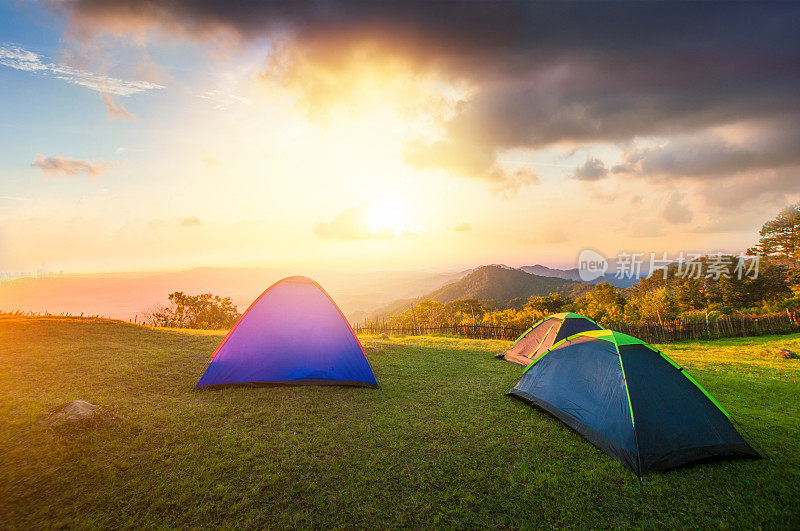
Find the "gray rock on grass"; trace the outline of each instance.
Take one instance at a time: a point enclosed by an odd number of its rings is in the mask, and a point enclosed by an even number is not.
[[[102,412],[99,406],[90,403],[82,400],[74,400],[69,402],[51,414],[43,420],[44,423],[53,426],[58,426],[97,423],[102,417]]]

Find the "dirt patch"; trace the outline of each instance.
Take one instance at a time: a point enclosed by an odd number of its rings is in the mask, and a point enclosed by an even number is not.
[[[75,400],[67,403],[52,413],[41,420],[43,424],[54,427],[90,427],[103,425],[118,420],[116,416],[98,406],[82,400]]]

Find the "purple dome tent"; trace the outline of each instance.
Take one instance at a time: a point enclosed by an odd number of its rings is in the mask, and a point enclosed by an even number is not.
[[[296,276],[283,279],[270,286],[244,313],[212,355],[212,360],[195,388],[237,385],[301,384],[310,385],[341,385],[377,387],[377,382],[361,346],[352,329],[335,303],[320,285],[307,277]]]

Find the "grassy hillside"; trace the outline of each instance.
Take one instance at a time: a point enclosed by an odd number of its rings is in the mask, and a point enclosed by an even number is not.
[[[502,306],[510,300],[518,298],[525,299],[533,295],[541,296],[555,292],[570,295],[592,287],[588,285],[558,278],[533,275],[517,269],[510,269],[499,266],[483,266],[458,281],[449,284],[423,297],[440,302],[449,302],[460,299],[472,298],[484,301],[496,301]]]
[[[0,527],[186,527],[190,526],[309,527],[525,527],[740,527],[797,528],[800,524],[800,422],[800,361],[772,358],[771,347],[783,346],[800,352],[800,335],[676,345],[665,348],[759,438],[773,460],[721,461],[647,476],[644,483],[558,421],[504,394],[519,378],[520,368],[491,358],[509,343],[436,337],[362,338],[381,386],[379,390],[327,387],[242,388],[200,392],[192,391],[222,333],[156,330],[110,321],[0,318]],[[104,407],[108,423],[86,428],[52,428],[38,421],[71,399],[84,399]]]

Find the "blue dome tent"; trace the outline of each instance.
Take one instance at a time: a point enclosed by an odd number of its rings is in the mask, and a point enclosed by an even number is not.
[[[507,394],[525,401],[553,415],[640,477],[651,471],[672,468],[691,462],[718,456],[759,456],[757,452],[743,439],[731,422],[730,416],[682,367],[653,347],[634,337],[610,330],[595,330],[576,334],[558,343],[529,365],[517,385]]]
[[[248,308],[214,352],[210,363],[195,388],[219,387],[233,385],[303,384],[377,387],[377,382],[363,350],[351,327],[331,298],[319,284],[306,277],[296,276],[278,281],[270,287]]]

